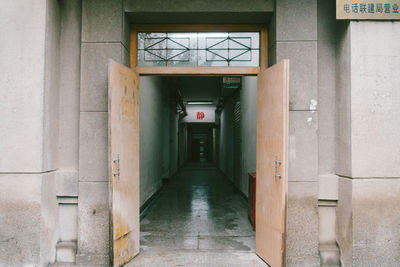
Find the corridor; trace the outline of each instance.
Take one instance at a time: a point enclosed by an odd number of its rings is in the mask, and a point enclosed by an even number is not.
[[[188,163],[162,190],[156,202],[149,212],[141,222],[140,254],[129,263],[127,267],[138,266],[268,266],[255,255],[255,234],[247,218],[247,207],[246,203],[228,180],[210,163]]]

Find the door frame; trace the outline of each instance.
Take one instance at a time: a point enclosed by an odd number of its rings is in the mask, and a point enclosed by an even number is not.
[[[258,84],[260,81],[260,76],[268,67],[268,34],[266,25],[250,25],[210,24],[189,24],[185,25],[173,24],[164,25],[150,24],[138,24],[134,25],[131,25],[130,40],[130,67],[132,70],[140,75],[162,76],[218,76],[229,75],[236,76],[258,76]],[[137,66],[137,32],[161,32],[186,32],[190,31],[201,32],[216,32],[229,31],[260,32],[260,65],[257,67],[199,67],[198,66],[192,67],[184,67],[162,66],[158,67],[150,66]],[[286,214],[285,217],[285,227],[284,234],[286,237]],[[285,257],[285,248],[283,248],[283,257]]]

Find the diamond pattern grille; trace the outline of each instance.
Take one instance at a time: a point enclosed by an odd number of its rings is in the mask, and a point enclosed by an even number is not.
[[[173,33],[138,33],[138,65],[179,65],[206,66],[259,66],[259,32],[248,33],[181,33],[177,34]]]

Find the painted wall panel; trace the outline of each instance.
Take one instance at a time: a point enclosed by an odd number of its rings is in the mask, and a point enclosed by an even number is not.
[[[169,131],[167,118],[164,112],[165,106],[169,105],[169,99],[167,93],[167,79],[156,76],[142,76],[140,79],[140,203],[142,206],[149,197],[150,197],[161,187],[162,183],[164,160],[164,136],[169,135]]]
[[[241,114],[242,118],[241,123],[241,131],[242,141],[241,145],[242,157],[242,169],[240,185],[240,189],[247,197],[248,191],[248,172],[256,172],[256,148],[257,104],[257,77],[242,77],[242,88],[240,93],[241,109]]]

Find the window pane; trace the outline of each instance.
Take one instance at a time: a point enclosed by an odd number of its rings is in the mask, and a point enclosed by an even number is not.
[[[238,57],[238,60],[233,60],[230,62],[230,66],[239,66],[248,67],[259,66],[259,50],[252,50],[248,53],[250,53],[250,57],[249,58],[248,54]]]

